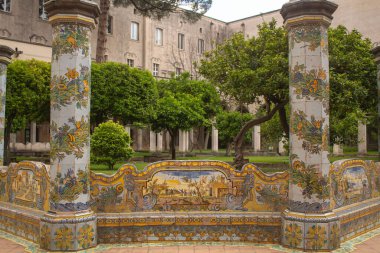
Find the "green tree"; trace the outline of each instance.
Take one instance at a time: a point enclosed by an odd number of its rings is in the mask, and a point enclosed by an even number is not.
[[[122,7],[126,8],[132,6],[141,14],[150,18],[159,19],[167,16],[171,13],[179,12],[185,20],[192,21],[192,22],[198,20],[211,6],[213,0],[142,0],[100,0],[100,9],[101,13],[99,19],[97,44],[96,53],[96,62],[105,62],[105,57],[107,37],[107,23],[111,2],[116,7]],[[181,9],[178,7],[187,7],[187,9]]]
[[[133,153],[131,146],[131,139],[128,133],[124,130],[123,126],[119,124],[112,121],[108,121],[101,124],[93,130],[94,132],[91,137],[91,154],[94,161],[107,164],[109,169],[112,170],[115,164],[119,161],[124,161],[130,159]]]
[[[368,123],[376,123],[377,107],[376,65],[371,52],[372,44],[370,40],[364,38],[358,31],[354,30],[350,32],[343,25],[336,28],[329,28],[329,35],[330,69],[330,83],[331,87],[330,96],[330,109],[331,137],[332,141],[339,141],[349,145],[357,142],[357,134],[358,120],[364,121]]]
[[[25,127],[27,122],[34,121],[40,122],[49,120],[50,113],[49,109],[50,101],[50,77],[51,73],[50,68],[50,64],[45,62],[34,60],[29,60],[25,61],[17,60],[8,65],[6,95],[6,120],[4,141],[5,143],[5,164],[9,164],[9,147],[10,133],[17,131]]]
[[[177,138],[179,130],[189,130],[194,127],[202,125],[210,125],[211,123],[210,118],[214,116],[218,110],[219,106],[219,98],[215,88],[208,83],[203,81],[190,80],[189,75],[186,73],[176,78],[172,78],[168,80],[162,80],[158,83],[159,97],[154,117],[151,120],[152,129],[157,132],[168,131],[171,138],[170,149],[171,149],[172,159],[176,159],[175,141]]]
[[[154,112],[154,110],[158,95],[156,82],[152,75],[147,71],[140,70],[135,68],[131,68],[125,64],[110,62],[108,63],[92,64],[92,85],[91,112],[91,118],[92,124],[96,125],[107,120],[112,119],[120,122],[124,124],[140,123],[144,124],[148,122]]]
[[[268,24],[264,23],[259,26],[258,36],[245,40],[242,34],[237,34],[214,50],[206,54],[206,58],[201,62],[200,73],[210,80],[226,97],[231,98],[240,105],[257,103],[262,104],[263,114],[258,114],[259,118],[255,118],[244,125],[235,139],[235,165],[239,168],[242,164],[242,143],[244,134],[254,125],[261,124],[271,119],[278,111],[279,121],[287,138],[289,131],[285,106],[288,101],[289,90],[288,85],[288,53],[286,33],[283,28],[276,28],[276,22],[272,21]],[[372,119],[375,114],[377,97],[376,86],[376,68],[371,51],[371,42],[367,39],[363,39],[361,34],[356,31],[349,32],[342,25],[329,31],[331,109],[330,118],[333,138],[350,139],[356,139],[357,119]]]
[[[254,126],[270,120],[278,111],[284,132],[289,133],[289,127],[286,118],[285,106],[288,101],[288,51],[287,40],[285,30],[281,27],[276,27],[276,21],[273,20],[269,23],[264,23],[258,26],[258,36],[245,40],[243,34],[239,33],[234,35],[223,44],[218,46],[215,50],[207,53],[205,59],[201,61],[200,72],[203,76],[210,80],[224,96],[235,101],[240,105],[257,103],[261,104],[264,109],[265,113],[258,118],[254,118],[246,123],[234,139],[235,149],[235,158],[234,162],[236,167],[240,167],[244,164],[243,151],[243,142],[245,134]]]
[[[226,145],[226,155],[228,156],[230,155],[231,145],[234,139],[239,132],[242,127],[245,124],[253,118],[253,115],[249,113],[243,113],[235,111],[230,112],[228,111],[221,111],[216,117],[216,127],[218,130],[219,136],[219,140]],[[250,139],[251,135],[247,132],[244,138],[246,141]]]

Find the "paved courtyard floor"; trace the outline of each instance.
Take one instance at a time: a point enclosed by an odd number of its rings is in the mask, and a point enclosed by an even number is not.
[[[82,251],[80,252],[93,253],[97,252],[110,253],[279,253],[283,252],[290,253],[298,253],[298,251],[286,249],[278,245],[263,245],[243,243],[237,244],[216,243],[192,244],[177,243],[175,244],[131,244],[127,245],[123,244],[115,245],[102,245],[90,250]],[[380,228],[341,244],[341,249],[333,251],[333,253],[380,253]],[[28,252],[33,253],[42,252],[46,252],[39,249],[38,245],[14,236],[10,234],[0,231],[0,253],[24,253]]]

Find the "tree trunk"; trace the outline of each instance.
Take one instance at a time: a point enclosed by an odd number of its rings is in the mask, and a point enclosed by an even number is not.
[[[231,150],[231,142],[228,142],[226,148],[226,156],[230,156]]]
[[[11,130],[13,119],[12,117],[8,117],[6,121],[6,125],[4,135],[4,152],[3,165],[7,166],[8,165],[10,164],[10,138]]]
[[[283,130],[285,133],[287,138],[289,138],[289,133],[290,131],[288,122],[286,112],[286,110],[284,106],[280,108],[279,109],[279,117]]]
[[[176,154],[175,143],[177,136],[178,131],[168,131],[171,138],[170,142],[171,158],[172,160],[176,160]]]
[[[107,22],[110,6],[110,0],[100,0],[100,9],[101,13],[99,18],[98,31],[97,43],[96,54],[96,62],[100,63],[106,61],[105,56],[106,51],[107,33]]]
[[[210,133],[210,132],[211,131],[207,130],[204,144],[204,149],[207,150],[209,141]]]
[[[248,130],[252,128],[253,126],[261,124],[271,119],[277,111],[287,103],[288,102],[284,102],[280,104],[277,104],[271,111],[268,105],[267,113],[266,115],[260,118],[251,120],[244,125],[234,140],[235,148],[235,153],[234,166],[239,169],[241,169],[244,164],[243,146],[242,148],[242,146],[245,134],[249,131]]]

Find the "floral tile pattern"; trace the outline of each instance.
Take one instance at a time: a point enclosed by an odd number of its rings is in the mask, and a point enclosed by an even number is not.
[[[89,208],[89,186],[88,179],[90,142],[89,144],[90,80],[90,73],[91,61],[89,53],[90,51],[90,41],[91,29],[81,24],[65,23],[67,24],[56,24],[53,28],[53,47],[52,70],[51,93],[51,168],[50,172],[52,185],[50,197],[50,205],[52,210],[63,211],[72,211],[85,210]]]
[[[314,24],[306,24],[292,27],[289,32],[290,54],[290,63],[291,68],[290,77],[291,116],[290,121],[291,164],[290,205],[291,211],[304,212],[323,212],[330,209],[329,200],[329,187],[327,187],[329,166],[322,163],[327,161],[329,133],[329,78],[328,71],[329,67],[324,58],[328,58],[327,31],[327,27],[321,24],[316,23]]]

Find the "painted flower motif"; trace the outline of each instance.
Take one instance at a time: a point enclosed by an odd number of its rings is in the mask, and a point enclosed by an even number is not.
[[[313,123],[314,126],[318,129],[322,128],[321,127],[321,122],[322,124],[321,120],[315,120]]]
[[[326,71],[322,69],[319,69],[318,74],[318,78],[322,80],[325,80],[327,77]]]
[[[57,60],[60,55],[67,54],[73,54],[77,52],[84,54],[85,56],[89,56],[89,40],[90,28],[79,25],[69,24],[63,24],[55,27],[53,31],[53,42],[52,40],[53,48],[53,58]]]
[[[286,244],[289,246],[293,247],[297,247],[301,243],[302,239],[302,233],[301,226],[300,226],[296,224],[288,224],[285,229],[285,236]]]
[[[88,224],[86,224],[79,229],[78,236],[78,242],[81,248],[86,248],[90,247],[91,242],[94,240],[94,231],[93,227]]]
[[[52,121],[51,128],[52,133],[51,144],[51,151],[50,151],[52,159],[57,159],[61,160],[67,155],[73,154],[77,159],[82,157],[89,143],[89,122],[83,116],[80,121],[77,121],[73,118],[68,119],[68,123],[66,123],[62,126],[58,126],[54,121]]]
[[[56,244],[57,249],[63,250],[67,250],[73,248],[73,238],[74,238],[72,229],[68,227],[64,226],[59,228],[55,231],[55,238],[54,240]]]
[[[77,72],[75,68],[71,69],[68,68],[67,70],[68,70],[66,74],[64,74],[68,77],[66,78],[73,79],[77,79],[75,78],[79,77],[79,73]]]
[[[309,249],[318,250],[326,247],[327,240],[326,233],[326,228],[319,225],[314,225],[310,227],[307,232],[307,239],[308,237],[307,244],[307,249]]]
[[[67,42],[73,47],[77,47],[77,43],[75,39],[75,38],[72,37],[72,36],[68,36],[70,37],[67,37]]]
[[[309,84],[309,91],[312,93],[316,93],[318,90],[318,81],[319,80],[316,79],[312,80]]]
[[[87,80],[83,80],[84,88],[85,91],[88,92],[89,92],[89,85]]]

